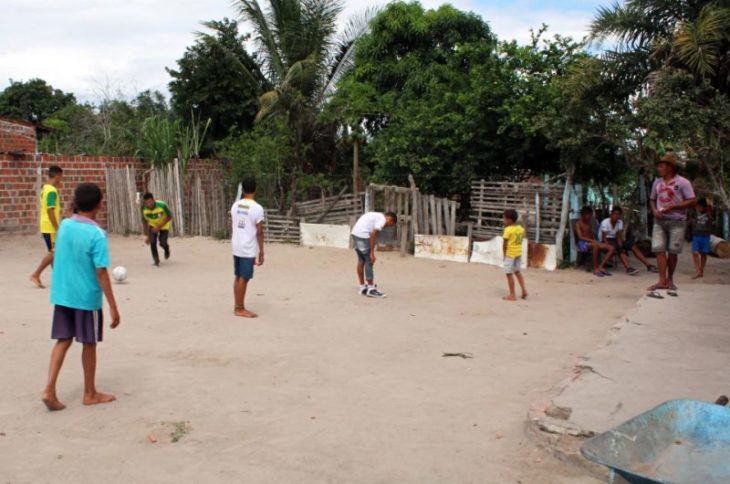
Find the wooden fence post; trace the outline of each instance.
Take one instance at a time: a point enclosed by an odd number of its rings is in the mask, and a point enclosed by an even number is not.
[[[410,173],[408,177],[411,191],[411,235],[412,240],[415,240],[415,236],[418,232],[419,228],[419,207],[418,192],[413,175]]]

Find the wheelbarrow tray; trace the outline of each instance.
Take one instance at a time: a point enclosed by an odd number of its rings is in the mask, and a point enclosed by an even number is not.
[[[582,455],[588,460],[606,466],[630,483],[730,483],[730,408],[701,401],[683,399],[666,402],[606,432],[585,441],[581,448]]]

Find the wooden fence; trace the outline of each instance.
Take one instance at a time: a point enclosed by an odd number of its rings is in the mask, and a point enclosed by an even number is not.
[[[470,219],[473,223],[473,235],[478,238],[490,238],[501,234],[503,230],[503,212],[507,209],[515,209],[520,216],[520,221],[527,231],[529,239],[537,242],[553,244],[560,226],[560,221],[564,186],[557,184],[531,183],[523,182],[490,182],[482,180],[472,183]]]
[[[391,239],[390,245],[397,245],[401,252],[407,252],[414,243],[416,234],[435,235],[455,235],[457,223],[457,211],[460,205],[458,202],[429,195],[421,194],[412,181],[411,188],[372,184],[368,186],[366,194],[367,206],[366,210],[371,211],[393,212],[399,217],[395,235]]]
[[[300,234],[299,219],[277,214],[270,211],[266,213],[266,217],[264,226],[265,232],[265,241],[268,243],[292,243],[299,244],[300,240]]]
[[[220,236],[230,233],[230,218],[229,211],[232,201],[226,194],[224,185],[215,173],[194,173],[189,180],[190,193],[186,200],[186,214],[189,219],[187,226],[187,235],[210,236]]]
[[[140,232],[142,227],[142,221],[140,209],[137,199],[136,171],[134,167],[114,168],[106,165],[105,173],[107,193],[106,199],[108,230],[113,233],[123,234],[136,233]]]
[[[341,224],[349,224],[352,216],[360,216],[363,212],[363,202],[364,192],[355,195],[350,193],[346,193],[346,187],[338,195],[327,197],[323,196],[319,199],[296,203],[293,211],[295,216],[308,223]]]

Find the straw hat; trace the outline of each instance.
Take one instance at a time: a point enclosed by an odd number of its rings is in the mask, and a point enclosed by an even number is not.
[[[677,157],[675,153],[671,151],[668,151],[657,163],[657,164],[661,163],[665,163],[671,166],[676,168],[678,161]]]

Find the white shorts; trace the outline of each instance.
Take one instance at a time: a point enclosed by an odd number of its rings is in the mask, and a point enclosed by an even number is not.
[[[505,274],[512,274],[517,273],[521,271],[521,256],[519,257],[513,258],[505,256],[504,259],[503,266]]]

